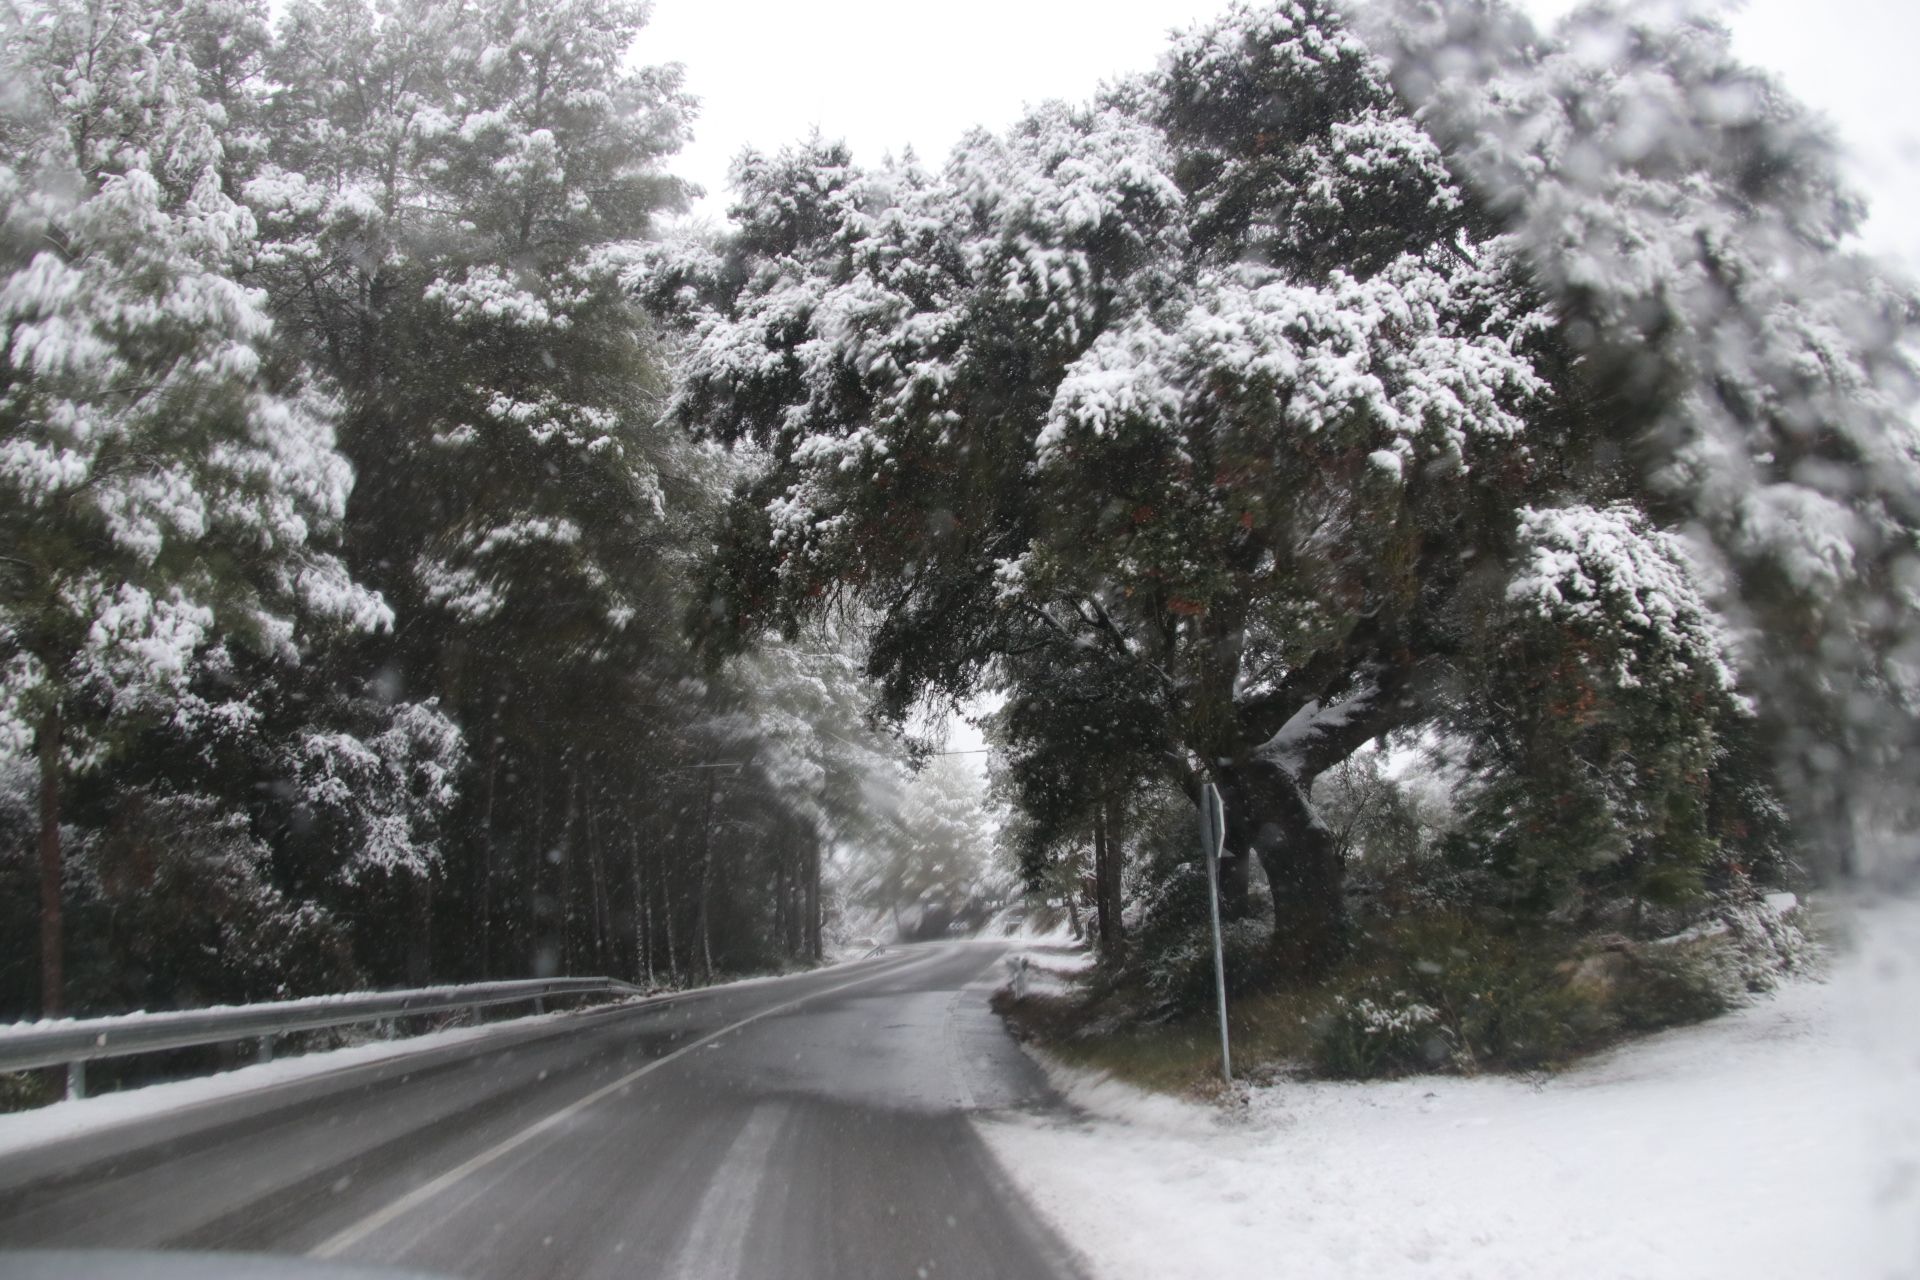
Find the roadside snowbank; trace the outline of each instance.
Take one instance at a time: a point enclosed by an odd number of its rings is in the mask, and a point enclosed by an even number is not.
[[[1666,1033],[1542,1081],[1429,1077],[1381,1084],[1288,1084],[1253,1091],[1245,1111],[1229,1114],[1049,1065],[1057,1085],[1088,1114],[1078,1123],[1008,1115],[981,1120],[981,1134],[1042,1213],[1111,1280],[1258,1276],[1547,1280],[1554,1277],[1920,1277],[1920,903],[1877,906],[1858,921],[1859,946],[1838,960],[1829,982],[1793,984],[1768,1001],[1707,1025]]]
[[[766,974],[578,1009],[517,1016],[475,1026],[457,1027],[335,1049],[292,1055],[208,1075],[54,1102],[31,1110],[0,1114],[0,1156],[31,1147],[72,1138],[130,1121],[344,1069],[497,1035],[528,1030],[548,1023],[614,1008],[642,1005],[661,1006],[690,998],[771,983],[860,961],[867,954],[861,952],[797,974]]]
[[[508,1030],[520,1030],[575,1016],[574,1011],[561,1011],[476,1026],[468,1026],[277,1059],[204,1076],[55,1102],[29,1111],[0,1114],[0,1156],[47,1143],[69,1139],[129,1121],[327,1073],[487,1037]]]
[[[1030,947],[1009,956],[1009,963],[1026,962],[1026,989],[1029,994],[1050,995],[1063,993],[1071,989],[1077,976],[1093,967],[1095,956],[1077,943],[1063,945],[1047,945]]]
[[[1017,903],[996,913],[981,932],[981,937],[1000,938],[1030,942],[1072,945],[1078,944],[1066,915],[1031,909]]]

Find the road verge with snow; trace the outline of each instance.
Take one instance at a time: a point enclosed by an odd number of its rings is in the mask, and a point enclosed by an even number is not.
[[[1172,1276],[1518,1280],[1608,1276],[1612,1278],[1920,1277],[1920,904],[1883,904],[1860,916],[1854,947],[1836,961],[1828,980],[1793,982],[1765,1001],[1705,1024],[1657,1034],[1553,1075],[1533,1078],[1432,1076],[1373,1083],[1292,1082],[1248,1091],[1242,1104],[1225,1109],[1153,1094],[1038,1056],[1078,1114],[1072,1119],[1013,1115],[981,1119],[980,1133],[1040,1212],[1110,1280]]]

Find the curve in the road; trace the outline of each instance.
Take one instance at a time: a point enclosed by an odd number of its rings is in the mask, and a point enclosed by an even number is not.
[[[644,1277],[1073,1276],[1082,1268],[1022,1203],[971,1128],[975,1109],[1052,1105],[1043,1082],[984,1006],[999,949],[961,944],[928,947],[793,978],[714,989],[662,1005],[622,1007],[346,1071],[149,1120],[66,1144],[0,1159],[0,1245],[254,1249],[468,1276]]]

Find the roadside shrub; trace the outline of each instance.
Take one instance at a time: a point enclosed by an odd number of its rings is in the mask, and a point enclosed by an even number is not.
[[[115,823],[75,841],[70,850],[69,929],[75,952],[91,960],[69,968],[69,1001],[76,1012],[195,1007],[224,1002],[250,1002],[354,989],[359,978],[341,922],[321,907],[285,893],[271,878],[271,850],[252,831],[247,817],[206,796],[138,791],[123,796]]]
[[[1315,1068],[1341,1076],[1441,1069],[1531,1069],[1561,1061],[1605,1038],[1616,1026],[1602,998],[1570,985],[1562,968],[1570,949],[1568,937],[1555,933],[1518,934],[1494,932],[1463,915],[1441,914],[1398,922],[1366,944],[1373,960],[1364,963],[1355,987],[1339,995],[1316,1032]]]
[[[1192,806],[1181,796],[1172,796],[1143,818],[1141,850],[1145,856],[1137,866],[1131,886],[1136,910],[1119,980],[1143,989],[1153,1003],[1152,1014],[1162,1019],[1209,1009],[1215,997],[1207,875],[1197,851]],[[1259,914],[1260,896],[1255,892],[1256,915],[1224,924],[1223,940],[1230,995],[1260,989],[1270,971],[1271,920]]]
[[[1761,993],[1774,989],[1785,977],[1808,974],[1818,961],[1818,946],[1800,925],[1798,913],[1790,916],[1777,908],[1748,881],[1742,880],[1716,897],[1715,915],[1726,928],[1723,964],[1725,968],[1724,981],[1738,992]]]
[[[1611,1009],[1621,1029],[1644,1032],[1701,1022],[1727,1011],[1738,999],[1726,980],[1727,968],[1695,948],[1683,945],[1650,946],[1639,949],[1611,1001]]]
[[[1178,931],[1166,930],[1153,940],[1157,945],[1150,952],[1143,946],[1136,951],[1136,963],[1147,987],[1166,1013],[1183,1013],[1211,1007],[1216,997],[1210,922],[1204,920],[1197,926]],[[1223,954],[1230,995],[1256,988],[1267,965],[1272,934],[1270,922],[1257,919],[1243,919],[1222,925]]]
[[[1316,1073],[1333,1078],[1360,1079],[1441,1068],[1454,1058],[1455,1042],[1439,1011],[1397,990],[1376,996],[1335,996],[1327,1012],[1318,1020],[1311,1056]]]

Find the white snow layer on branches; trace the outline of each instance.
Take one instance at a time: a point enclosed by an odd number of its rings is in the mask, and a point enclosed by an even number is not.
[[[1616,628],[1621,632],[1619,680],[1628,687],[1659,680],[1669,663],[1678,662],[1720,690],[1731,693],[1736,685],[1731,641],[1720,619],[1703,596],[1693,556],[1679,536],[1656,529],[1632,506],[1523,509],[1519,524],[1520,559],[1507,591],[1508,599],[1550,621],[1583,629]]]
[[[1093,256],[1140,250],[1171,235],[1181,200],[1163,138],[1145,123],[1117,111],[1081,113],[1056,104],[1040,110],[1005,138],[980,132],[963,140],[945,171],[935,179],[905,166],[868,174],[846,171],[826,207],[842,226],[843,264],[786,259],[768,267],[737,315],[709,311],[697,317],[674,408],[684,414],[695,396],[736,403],[793,378],[805,399],[786,411],[783,425],[806,467],[824,474],[887,466],[871,421],[950,422],[949,393],[969,370],[975,310],[1012,310],[1040,343],[1068,347],[1083,344],[1112,290],[1127,283],[1097,269]],[[718,265],[707,248],[690,244],[660,253],[641,274],[679,282],[683,303]],[[790,538],[812,530],[807,488],[802,485],[781,502],[776,522]],[[867,391],[863,422],[846,419],[842,388],[849,373]],[[784,338],[804,332],[795,370]]]
[[[1325,287],[1294,283],[1274,273],[1251,268],[1203,275],[1180,322],[1168,332],[1146,316],[1103,334],[1063,378],[1034,451],[1042,468],[1068,459],[1074,435],[1111,436],[1130,424],[1146,430],[1178,431],[1184,417],[1205,418],[1219,402],[1244,404],[1248,417],[1302,436],[1328,435],[1361,427],[1376,450],[1398,459],[1445,457],[1465,462],[1474,439],[1521,437],[1525,424],[1512,406],[1541,386],[1537,377],[1501,334],[1460,334],[1448,319],[1454,283],[1450,277],[1409,256],[1365,281],[1337,271]]]
[[[1309,754],[1319,740],[1344,728],[1357,717],[1366,715],[1374,709],[1379,690],[1376,682],[1369,680],[1340,700],[1324,706],[1318,699],[1310,700],[1299,708],[1266,743],[1262,744],[1255,753],[1259,758],[1273,763],[1297,780],[1308,763]]]
[[[371,872],[428,875],[441,860],[437,823],[457,797],[456,779],[466,751],[459,727],[439,709],[436,700],[395,705],[376,732],[363,734],[334,730],[309,730],[300,734],[288,750],[288,766],[301,804],[340,827],[336,841],[344,855],[337,873],[345,883],[353,884]]]
[[[71,6],[36,9],[0,61],[20,92],[6,101],[6,147],[0,154],[0,365],[0,504],[19,570],[33,576],[26,609],[59,608],[65,628],[0,608],[0,624],[16,642],[62,630],[84,638],[76,649],[37,653],[39,680],[93,685],[115,709],[153,709],[183,688],[196,653],[235,632],[282,660],[297,659],[296,617],[374,629],[392,618],[381,598],[353,581],[338,558],[313,544],[338,530],[353,476],[334,444],[334,404],[309,390],[268,384],[260,351],[273,333],[263,294],[236,281],[255,245],[254,218],[222,191],[218,110],[200,99],[197,71],[163,32],[137,40]],[[85,572],[74,572],[69,547],[88,547]]]
[[[1691,497],[1725,549],[1778,566],[1799,588],[1818,597],[1855,572],[1847,546],[1874,535],[1883,503],[1910,517],[1920,506],[1920,430],[1916,430],[1914,368],[1898,342],[1913,304],[1911,284],[1847,249],[1860,204],[1835,178],[1825,127],[1764,74],[1737,63],[1718,17],[1692,3],[1604,3],[1584,6],[1548,35],[1502,6],[1444,6],[1407,1],[1372,18],[1378,46],[1393,51],[1396,78],[1482,198],[1505,218],[1546,295],[1577,307],[1576,340],[1614,359],[1630,388],[1675,387],[1658,429],[1670,488]]]

